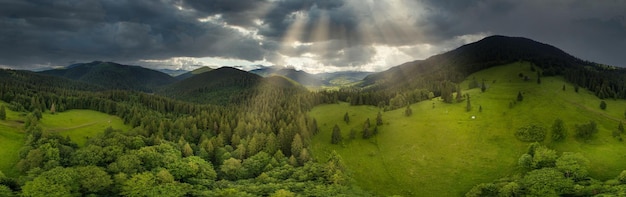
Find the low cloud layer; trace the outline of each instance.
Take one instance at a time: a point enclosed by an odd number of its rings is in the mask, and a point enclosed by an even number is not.
[[[5,0],[0,2],[0,67],[23,69],[63,66],[78,62],[89,62],[95,60],[111,61],[157,68],[190,69],[199,66],[247,66],[256,64],[289,66],[313,72],[348,70],[380,71],[407,61],[422,59],[495,34],[526,37],[556,46],[582,59],[618,66],[626,66],[626,57],[621,53],[626,46],[626,1],[517,1],[511,0],[451,1],[424,0],[420,1],[398,0],[387,1],[361,0],[165,0],[157,1],[115,0]]]

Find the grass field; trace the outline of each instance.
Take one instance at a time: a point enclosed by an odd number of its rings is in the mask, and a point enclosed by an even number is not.
[[[350,106],[346,103],[323,105],[314,108],[310,114],[317,119],[321,132],[315,136],[312,145],[313,155],[320,161],[325,161],[332,150],[336,150],[341,155],[359,186],[380,195],[429,196],[462,196],[476,184],[492,181],[517,171],[516,165],[518,157],[526,150],[528,144],[517,140],[514,136],[515,129],[531,123],[540,125],[548,129],[557,117],[565,121],[569,136],[562,142],[552,143],[549,137],[543,143],[559,151],[580,152],[591,160],[591,174],[594,178],[607,179],[617,176],[621,170],[626,169],[626,143],[617,140],[611,136],[611,132],[617,129],[618,121],[624,120],[625,100],[607,100],[607,110],[599,109],[600,100],[582,88],[576,93],[573,86],[567,83],[560,77],[542,77],[542,84],[536,84],[536,74],[530,71],[530,65],[523,63],[516,63],[485,70],[471,75],[468,79],[485,80],[489,88],[483,93],[478,89],[467,90],[469,80],[462,83],[463,93],[469,93],[471,97],[472,111],[466,112],[466,102],[445,104],[437,98],[411,105],[414,114],[408,118],[404,114],[404,108],[383,113],[384,124],[379,127],[379,135],[367,140],[360,138],[364,120],[368,117],[374,124],[378,108],[370,106]],[[597,121],[599,130],[594,139],[588,142],[581,142],[573,137],[574,124],[586,123],[591,120]],[[330,145],[331,131],[334,124],[339,124],[344,138],[344,143],[339,145]],[[350,140],[348,135],[351,128],[359,131],[356,139]],[[523,92],[524,100],[509,106],[516,99],[518,91]],[[350,115],[350,125],[343,122],[343,116],[347,111]],[[519,72],[532,78],[527,82],[518,77]],[[561,89],[566,84],[566,91]],[[482,106],[482,113],[477,109]]]
[[[61,113],[53,114],[45,113],[40,123],[45,131],[58,132],[64,136],[69,136],[72,141],[76,142],[79,146],[83,146],[86,142],[88,138],[102,132],[107,128],[110,127],[114,129],[120,129],[125,131],[130,129],[130,127],[124,124],[122,120],[119,117],[91,110],[71,110]]]
[[[117,129],[127,130],[131,128],[123,123],[123,121],[118,117],[90,110],[70,110],[65,112],[54,114],[44,113],[40,123],[44,131],[57,132],[64,136],[68,136],[80,146],[84,145],[88,137],[104,131],[108,126]],[[18,176],[19,172],[16,168],[15,164],[19,161],[19,150],[24,144],[26,135],[23,130],[23,122],[26,113],[14,112],[6,108],[7,116],[6,120],[0,120],[0,159],[0,170],[8,176],[13,177]],[[8,105],[0,101],[0,105]]]
[[[0,170],[6,175],[10,177],[17,176],[19,173],[15,165],[19,159],[19,151],[23,144],[25,140],[25,134],[16,126],[21,126],[21,124],[15,121],[19,119],[18,113],[12,111],[6,108],[7,116],[6,120],[0,120],[0,158],[2,158],[0,164]],[[0,101],[0,105],[6,105],[6,103]]]

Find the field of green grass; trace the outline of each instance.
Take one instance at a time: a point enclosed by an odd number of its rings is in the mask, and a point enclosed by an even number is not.
[[[69,136],[72,141],[76,142],[79,146],[83,146],[86,142],[88,138],[102,132],[109,127],[126,131],[130,129],[130,126],[124,125],[123,121],[119,117],[91,110],[71,110],[55,114],[45,113],[40,122],[43,129],[50,132],[58,132],[63,136]]]
[[[47,113],[43,113],[43,117],[39,122],[44,131],[57,132],[64,136],[68,136],[80,146],[85,144],[89,136],[93,136],[104,131],[106,128],[111,127],[115,129],[120,129],[125,131],[131,128],[123,123],[123,121],[118,117],[90,110],[70,110],[60,113],[53,114]],[[19,151],[25,141],[26,136],[23,129],[23,121],[26,113],[15,112],[6,108],[7,120],[0,120],[0,159],[0,170],[9,177],[14,177],[20,174],[16,168],[16,164],[19,160]],[[0,105],[8,106],[8,104],[0,101]]]
[[[13,177],[19,174],[18,170],[17,170],[15,165],[19,159],[19,151],[23,144],[25,140],[25,135],[22,131],[20,123],[16,122],[19,118],[18,113],[12,111],[8,109],[6,109],[7,116],[6,120],[0,120],[0,158],[2,158],[0,164],[0,169],[4,174],[8,176]],[[0,100],[0,105],[4,105],[6,106],[8,105]]]
[[[378,108],[370,106],[350,106],[346,103],[322,105],[314,108],[309,114],[318,121],[321,132],[313,138],[312,151],[318,161],[325,161],[333,150],[338,152],[343,158],[357,184],[366,190],[382,195],[425,196],[460,196],[479,183],[490,182],[510,174],[517,172],[517,158],[525,152],[529,143],[518,141],[513,134],[517,128],[533,123],[549,129],[555,118],[564,119],[569,136],[563,141],[554,143],[548,136],[543,143],[558,151],[580,152],[591,161],[590,173],[594,178],[605,180],[617,176],[621,170],[626,169],[626,142],[622,142],[612,137],[611,132],[617,129],[619,121],[624,121],[624,112],[626,108],[626,100],[606,100],[608,108],[602,111],[599,106],[601,100],[582,88],[576,93],[572,84],[566,83],[562,77],[542,77],[541,84],[536,84],[536,74],[530,71],[530,65],[525,63],[515,63],[485,70],[471,75],[461,85],[464,94],[470,93],[472,110],[466,113],[466,102],[450,104],[443,103],[439,98],[410,105],[414,115],[406,117],[403,108],[382,113],[384,124],[379,127],[379,134],[371,139],[364,140],[360,137],[364,122],[368,117],[374,125]],[[591,141],[584,142],[574,138],[574,124],[588,123],[591,119],[597,123],[599,131]],[[335,145],[330,143],[332,127],[336,124],[340,126],[344,139],[343,144]],[[484,93],[478,88],[467,90],[468,84],[475,77],[479,82],[484,79],[488,88]],[[356,139],[350,141],[349,136],[350,128],[359,131]],[[523,92],[524,100],[520,102],[515,102],[518,91]],[[350,124],[343,122],[343,116],[347,111],[350,115]],[[531,80],[525,81],[518,76],[519,72],[529,76]],[[564,84],[567,90],[561,90]],[[483,112],[478,112],[481,105]]]

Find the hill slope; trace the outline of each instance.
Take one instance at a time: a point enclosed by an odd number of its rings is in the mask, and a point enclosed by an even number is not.
[[[441,91],[441,83],[445,80],[458,83],[472,73],[498,65],[521,61],[527,61],[542,69],[541,75],[545,76],[564,75],[568,81],[591,90],[601,97],[626,98],[626,69],[600,65],[595,63],[582,61],[553,46],[528,39],[519,37],[489,36],[477,42],[468,44],[451,51],[431,57],[427,59],[408,62],[385,71],[367,76],[359,86],[366,87],[371,90],[385,90],[396,92],[419,88],[427,89],[439,95]]]
[[[624,168],[626,144],[611,136],[612,131],[617,128],[618,120],[624,121],[624,112],[626,108],[626,100],[606,100],[608,106],[606,110],[601,110],[598,106],[601,100],[583,88],[576,92],[573,84],[565,82],[562,77],[543,77],[541,84],[518,77],[519,73],[532,76],[529,63],[514,63],[503,66],[498,66],[474,73],[461,82],[462,94],[470,94],[472,111],[466,112],[466,101],[448,104],[437,98],[412,104],[413,116],[404,116],[405,108],[381,113],[384,125],[378,126],[379,134],[367,140],[361,138],[364,122],[369,117],[374,128],[377,112],[381,109],[371,106],[350,106],[346,103],[322,105],[314,108],[309,114],[317,120],[320,127],[320,133],[314,137],[312,151],[318,161],[325,161],[332,151],[336,151],[343,157],[344,161],[361,187],[381,195],[398,194],[408,196],[462,196],[476,184],[493,181],[501,177],[514,173],[517,169],[517,160],[522,153],[526,151],[529,143],[518,141],[513,134],[520,127],[533,123],[548,129],[556,118],[563,119],[569,134],[563,142],[553,142],[549,136],[542,142],[559,151],[580,152],[591,161],[590,173],[592,177],[603,180],[617,176]],[[591,141],[585,142],[574,137],[574,132],[577,124],[583,124],[594,120],[598,125],[599,131]],[[331,131],[335,123],[339,126],[344,139],[342,145],[331,145]],[[488,88],[483,94],[479,88],[467,90],[468,85],[474,78],[488,81]],[[520,102],[516,102],[516,94],[521,91],[525,98]],[[350,124],[343,122],[343,115],[347,112],[350,118]],[[351,140],[349,132],[354,129],[357,137]]]
[[[157,71],[137,66],[130,66],[109,62],[94,61],[90,63],[76,64],[64,69],[46,70],[39,73],[63,77],[101,86],[110,89],[135,90],[147,92],[151,92],[157,87],[173,83],[175,79],[167,74]]]
[[[192,71],[186,72],[175,77],[178,80],[183,80],[191,77],[195,75],[199,74],[213,70],[212,68],[205,66],[200,68],[199,68]]]
[[[230,67],[222,67],[217,69],[195,75],[166,87],[158,93],[166,96],[191,102],[202,103],[224,104],[239,103],[246,99],[257,90],[264,88],[292,88],[304,90],[301,86],[282,77],[270,77],[266,78],[244,71]]]

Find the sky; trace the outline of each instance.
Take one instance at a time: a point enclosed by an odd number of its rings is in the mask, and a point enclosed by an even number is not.
[[[591,1],[587,0],[461,0],[457,1],[447,0],[0,0],[0,68],[36,70],[98,60],[109,61],[158,69],[192,69],[202,66],[236,66],[248,70],[258,65],[275,65],[291,67],[313,73],[353,70],[364,71],[382,71],[405,62],[427,58],[492,35],[521,36],[552,45],[582,59],[615,66],[626,66],[626,1],[620,0]]]

